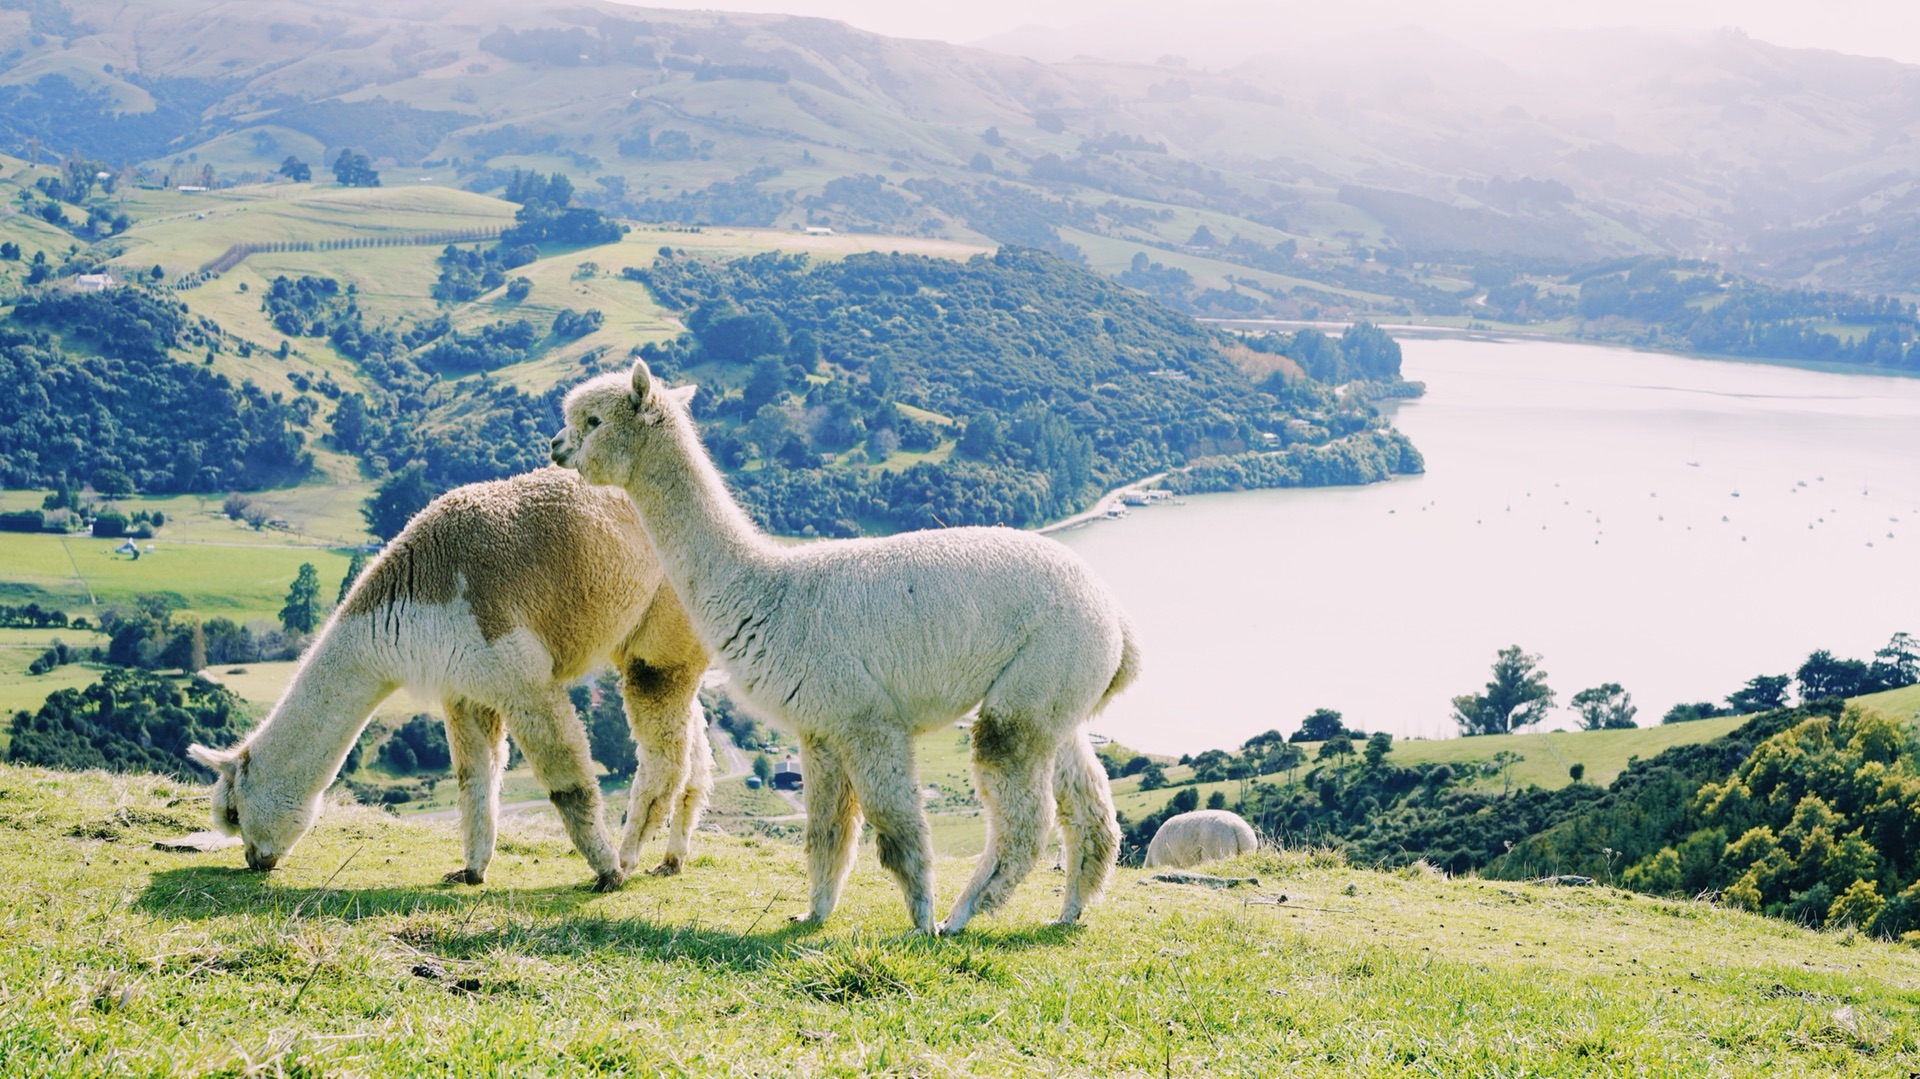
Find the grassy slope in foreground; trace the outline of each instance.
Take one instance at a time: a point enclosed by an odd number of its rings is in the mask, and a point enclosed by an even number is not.
[[[1080,930],[1047,929],[1056,878],[1040,869],[1007,909],[952,942],[907,936],[896,889],[864,851],[841,910],[827,930],[807,933],[784,923],[805,888],[800,849],[780,842],[705,838],[687,874],[600,897],[579,888],[585,870],[555,832],[510,832],[483,890],[436,883],[460,855],[451,829],[397,823],[365,809],[333,808],[279,873],[246,874],[234,852],[186,855],[152,851],[151,840],[202,824],[201,791],[162,780],[0,768],[0,876],[9,881],[0,937],[0,1069],[7,1074],[272,1070],[313,1074],[533,1074],[1626,1075],[1892,1075],[1920,1063],[1920,980],[1910,950],[1849,935],[1820,934],[1702,904],[1643,899],[1604,889],[1564,889],[1351,870],[1331,856],[1264,853],[1225,867],[1262,878],[1257,891],[1216,892],[1149,882],[1126,870]],[[967,867],[940,862],[941,897],[952,897]]]

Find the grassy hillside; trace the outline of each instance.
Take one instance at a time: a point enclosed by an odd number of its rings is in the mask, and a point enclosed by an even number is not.
[[[582,891],[583,866],[554,832],[510,826],[485,888],[439,885],[460,854],[453,831],[336,807],[275,874],[243,872],[237,853],[160,853],[150,843],[203,824],[204,795],[169,782],[3,768],[0,783],[0,863],[11,886],[0,965],[0,1065],[7,1072],[611,1074],[1592,1075],[1889,1075],[1920,1063],[1920,1013],[1910,949],[1845,934],[1824,935],[1698,903],[1651,900],[1618,892],[1370,873],[1310,852],[1254,855],[1223,869],[1260,878],[1258,887],[1221,891],[1149,882],[1141,871],[1120,871],[1108,899],[1072,931],[1045,926],[1058,901],[1043,866],[1004,911],[948,942],[908,936],[896,889],[864,850],[839,913],[824,931],[788,927],[805,882],[799,848],[778,841],[705,837],[684,877],[637,880],[611,896]],[[950,858],[938,865],[943,898],[958,888],[967,864]]]

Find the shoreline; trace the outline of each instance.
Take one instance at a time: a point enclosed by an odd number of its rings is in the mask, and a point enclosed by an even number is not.
[[[1509,327],[1473,329],[1432,324],[1375,322],[1376,327],[1396,338],[1477,340],[1492,343],[1515,341],[1557,343],[1615,349],[1713,362],[1787,368],[1821,373],[1920,380],[1920,370],[1907,370],[1818,360],[1699,352],[1654,347],[1603,338],[1574,336]],[[1315,329],[1336,337],[1354,322],[1310,320],[1195,318],[1200,324],[1225,328]]]

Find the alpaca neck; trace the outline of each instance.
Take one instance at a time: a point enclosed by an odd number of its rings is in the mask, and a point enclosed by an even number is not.
[[[368,673],[349,655],[347,640],[365,637],[348,626],[343,633],[338,617],[328,623],[297,670],[295,676],[268,716],[246,739],[250,772],[256,784],[267,781],[303,801],[320,793],[333,780],[373,709],[395,688],[394,683]]]
[[[639,456],[626,487],[658,552],[666,576],[699,624],[712,599],[729,592],[736,579],[776,559],[779,548],[753,523],[728,490],[723,479],[702,446],[690,420],[670,413],[657,433],[658,444]],[[702,624],[708,632],[718,627]]]

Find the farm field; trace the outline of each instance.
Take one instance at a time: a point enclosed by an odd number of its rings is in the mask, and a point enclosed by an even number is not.
[[[31,600],[78,615],[91,616],[96,605],[125,604],[141,593],[173,596],[185,612],[205,618],[224,617],[239,622],[262,620],[274,622],[301,563],[314,563],[322,584],[323,601],[331,601],[351,557],[341,550],[254,543],[174,542],[164,530],[153,539],[136,541],[143,552],[139,560],[115,552],[122,540],[45,534],[9,535],[0,548],[0,598],[15,604]]]
[[[559,830],[536,819],[509,820],[486,887],[439,884],[461,855],[454,829],[336,805],[274,874],[244,872],[237,852],[166,854],[152,842],[204,826],[204,794],[165,780],[0,767],[0,872],[11,883],[0,969],[0,1068],[8,1073],[103,1072],[768,1074],[1439,1075],[1886,1076],[1920,1064],[1912,950],[1847,932],[1822,933],[1697,902],[1654,899],[1616,891],[1369,872],[1317,851],[1265,852],[1220,867],[1259,884],[1221,891],[1153,882],[1143,870],[1118,870],[1108,896],[1073,930],[1048,926],[1059,899],[1043,863],[1003,909],[947,941],[908,934],[897,888],[863,848],[839,910],[824,929],[787,924],[806,889],[800,848],[781,841],[706,836],[686,873],[595,896]],[[937,863],[940,901],[956,894],[969,865],[948,857]]]

